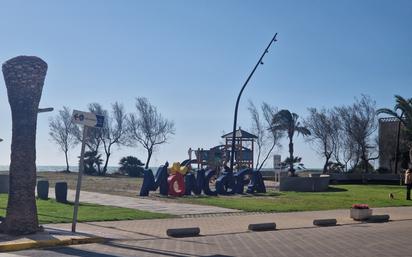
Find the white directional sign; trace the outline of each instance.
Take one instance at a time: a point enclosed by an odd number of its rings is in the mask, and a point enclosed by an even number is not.
[[[74,110],[72,116],[72,121],[78,124],[83,125],[83,133],[81,149],[79,169],[78,175],[78,179],[76,189],[76,193],[73,213],[72,232],[76,232],[76,228],[78,212],[81,187],[82,175],[84,171],[84,159],[85,145],[87,134],[88,127],[102,128],[104,123],[104,116],[95,114],[90,112],[85,112]]]
[[[95,114],[90,112],[84,112],[76,110],[74,110],[72,116],[72,121],[75,123],[90,127],[94,127],[99,128],[103,127],[104,121],[104,116]]]

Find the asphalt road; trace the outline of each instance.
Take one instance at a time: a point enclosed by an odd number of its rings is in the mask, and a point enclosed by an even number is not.
[[[104,244],[93,244],[24,251],[9,253],[0,253],[0,257],[20,257],[24,256],[45,257],[58,257],[79,256],[84,257],[151,256],[257,256],[271,256],[316,257],[321,256],[346,257],[350,256],[367,257],[383,257],[412,256],[412,220],[375,224],[371,223],[367,224],[348,225],[333,227],[313,228],[291,229],[268,232],[254,232],[223,234],[197,237],[193,238],[170,239],[162,238],[136,239],[119,241],[115,240]]]

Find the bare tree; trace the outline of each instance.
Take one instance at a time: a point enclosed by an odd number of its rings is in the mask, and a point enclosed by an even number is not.
[[[135,107],[137,112],[129,115],[127,122],[128,132],[130,143],[133,145],[140,144],[147,150],[147,158],[145,166],[146,170],[148,168],[153,153],[156,147],[167,142],[170,136],[174,134],[174,123],[162,117],[162,115],[158,112],[156,107],[151,104],[146,98],[140,97],[136,99]]]
[[[101,142],[102,142],[106,157],[104,165],[102,172],[103,175],[106,174],[109,160],[111,153],[111,149],[114,144],[119,145],[125,144],[126,134],[125,135],[126,129],[126,116],[123,105],[116,102],[112,105],[112,111],[110,116],[106,114],[104,126],[101,130],[101,133],[99,133]]]
[[[343,167],[346,172],[349,170],[348,167],[349,166],[351,161],[356,157],[354,156],[359,156],[357,148],[351,137],[342,129],[339,133],[340,137],[339,138],[338,144],[339,146],[336,151],[335,158],[336,162],[338,163],[342,163]]]
[[[271,130],[270,127],[274,114],[277,113],[277,109],[271,106],[264,102],[262,103],[261,110],[263,114],[263,121],[261,115],[256,107],[250,100],[248,109],[250,113],[252,121],[252,130],[254,134],[259,138],[256,139],[257,151],[257,156],[255,169],[260,171],[271,154],[276,146],[280,146],[279,141],[282,136],[282,131],[277,131]],[[261,160],[262,155],[265,157]]]
[[[337,143],[340,126],[339,120],[332,111],[324,109],[317,110],[316,108],[308,108],[309,116],[304,122],[305,126],[312,132],[308,137],[310,141],[316,143],[316,150],[325,160],[323,169],[323,173],[327,173],[329,164],[334,152],[337,148]]]
[[[350,106],[345,106],[336,108],[342,121],[342,128],[348,136],[349,142],[354,144],[355,154],[355,165],[359,164],[361,160],[361,166],[364,166],[364,171],[369,173],[369,160],[376,159],[376,157],[372,157],[371,155],[375,147],[372,136],[375,132],[377,128],[376,107],[376,103],[368,96],[362,95],[361,99],[356,99],[354,104]]]
[[[73,132],[78,127],[72,122],[71,115],[71,110],[67,107],[63,105],[63,109],[59,111],[59,114],[49,120],[49,126],[50,130],[49,134],[54,142],[59,146],[60,150],[64,152],[65,156],[66,166],[66,172],[70,172],[69,167],[68,155],[68,151],[78,143],[73,133]]]

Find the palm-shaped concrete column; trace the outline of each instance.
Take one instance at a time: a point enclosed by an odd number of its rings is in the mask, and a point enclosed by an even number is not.
[[[9,194],[7,210],[5,219],[0,225],[0,231],[9,234],[26,234],[33,233],[39,230],[35,197],[36,173],[36,131],[38,107],[47,70],[47,63],[38,57],[26,56],[21,56],[10,59],[2,65],[2,69],[7,89],[9,103],[11,108],[12,118],[12,132],[11,153]]]

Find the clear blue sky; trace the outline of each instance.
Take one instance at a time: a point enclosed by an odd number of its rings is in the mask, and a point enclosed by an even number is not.
[[[85,110],[88,103],[98,102],[107,107],[115,101],[123,102],[128,112],[133,111],[135,97],[144,96],[157,106],[164,116],[176,122],[176,134],[167,145],[162,146],[153,158],[153,165],[186,159],[188,148],[210,147],[219,142],[223,131],[231,131],[235,99],[241,86],[273,34],[278,31],[278,42],[274,45],[243,94],[239,115],[239,125],[246,129],[250,127],[247,99],[252,99],[256,104],[265,101],[281,109],[285,108],[306,117],[308,107],[328,107],[351,103],[356,95],[367,94],[376,100],[378,107],[393,106],[393,94],[412,97],[412,1],[357,1],[116,1],[2,1],[0,11],[1,36],[0,47],[0,63],[18,55],[35,55],[44,59],[49,66],[41,103],[42,107],[52,106],[59,110],[64,104],[73,109]],[[37,142],[37,163],[41,165],[64,164],[64,157],[50,141],[48,134],[48,119],[53,113],[39,115]],[[10,112],[3,77],[0,81],[0,135],[5,141],[0,144],[0,164],[9,164],[11,132]],[[298,138],[296,142],[296,154],[302,157],[307,167],[322,167],[320,161],[309,144]],[[134,155],[145,160],[145,153],[139,148],[124,148],[113,153],[111,165],[116,165],[121,156]],[[73,149],[70,155],[71,163],[76,165],[80,149]],[[285,141],[280,151],[284,157],[288,146]]]

